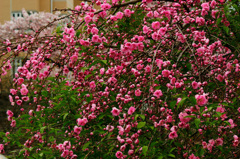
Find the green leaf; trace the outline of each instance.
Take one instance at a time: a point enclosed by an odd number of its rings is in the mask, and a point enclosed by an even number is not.
[[[90,94],[90,96],[86,98],[87,102],[89,103],[92,99],[92,94]]]
[[[157,158],[159,159],[163,159],[163,156],[162,155]]]
[[[83,152],[87,147],[88,149],[88,147],[91,143],[92,142],[88,142],[84,144],[82,148]]]
[[[85,80],[86,80],[90,77],[94,75],[93,74],[89,74],[85,76]]]
[[[64,31],[61,30],[62,26],[60,24],[56,29],[56,33],[62,33]]]
[[[78,30],[76,32],[76,37],[80,37],[79,36],[81,32],[82,31]]]
[[[170,107],[172,110],[175,106],[177,102],[178,101],[171,101],[170,103]]]
[[[201,121],[199,118],[196,118],[194,121],[195,124],[198,129],[199,127],[199,123],[200,125]]]
[[[224,124],[225,122],[228,126],[232,126],[231,125],[228,121],[224,121]]]
[[[224,25],[223,28],[227,35],[229,34],[229,28]]]
[[[198,152],[198,156],[203,156],[204,154],[204,149],[199,149]]]
[[[188,70],[191,70],[192,66],[191,63],[187,63],[186,66]]]
[[[174,142],[174,144],[178,147],[184,148],[183,147],[183,145],[177,142]]]
[[[196,116],[192,115],[188,115],[188,116],[183,117],[185,118],[194,118]]]
[[[139,114],[140,117],[144,120],[145,120],[145,115],[141,114]]]
[[[48,96],[48,92],[47,91],[43,91],[41,92],[42,96],[48,97],[46,96]]]
[[[168,154],[169,157],[175,158],[175,155],[173,154]]]
[[[63,116],[63,120],[65,120],[69,113],[67,113]]]
[[[145,126],[146,122],[139,122],[137,126],[138,129],[140,129]]]
[[[218,18],[217,20],[217,24],[218,26],[221,22],[222,18]]]
[[[148,150],[148,146],[144,146],[142,147],[142,151],[144,155],[145,157],[146,155]]]
[[[178,108],[183,105],[185,101],[187,98],[188,97],[183,97],[179,103],[178,104],[177,108]]]
[[[102,63],[107,64],[107,60],[101,60]]]
[[[170,152],[170,153],[174,151],[176,148],[177,147],[175,147],[171,149]]]
[[[222,113],[218,112],[216,112],[219,117],[223,116],[222,115]]]
[[[139,114],[136,114],[134,119],[135,119],[136,121],[139,116]]]
[[[43,133],[46,128],[46,126],[40,128],[40,133]]]
[[[196,105],[197,104],[196,99],[194,96],[191,96],[189,99],[193,105]]]
[[[43,153],[40,153],[39,156],[42,157],[43,157]]]

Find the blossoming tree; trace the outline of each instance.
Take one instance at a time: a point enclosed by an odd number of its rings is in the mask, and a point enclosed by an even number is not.
[[[0,149],[0,153],[13,154],[19,158],[163,158],[235,158],[240,155],[239,140],[239,86],[239,47],[228,42],[236,37],[236,35],[225,15],[224,9],[230,2],[225,4],[223,0],[201,2],[197,0],[191,1],[171,1],[133,0],[127,1],[113,0],[109,2],[94,1],[91,5],[82,4],[76,7],[69,16],[71,20],[67,27],[57,29],[54,35],[39,37],[40,30],[33,36],[25,36],[21,43],[8,42],[5,47],[13,50],[16,55],[23,50],[27,52],[30,57],[23,66],[19,68],[9,97],[14,109],[7,112],[12,129],[5,133],[0,134],[3,140]],[[9,148],[17,146],[20,150],[18,153],[10,152]],[[102,10],[94,10],[93,4],[99,5]],[[71,79],[66,78],[70,71],[73,75]],[[3,66],[5,70],[10,67],[10,63]]]
[[[22,10],[23,16],[23,17],[14,18],[13,20],[9,21],[2,25],[0,25],[0,31],[1,41],[5,40],[3,39],[8,39],[19,38],[20,36],[20,34],[27,34],[25,33],[32,35],[36,33],[41,27],[45,26],[49,23],[53,21],[54,19],[59,18],[60,12],[56,12],[56,14],[48,13],[45,12],[33,13],[29,15],[25,9]],[[45,29],[41,32],[42,37],[43,36],[46,34],[48,35],[52,33],[53,29],[55,28],[58,23],[53,23],[52,27],[49,27]]]

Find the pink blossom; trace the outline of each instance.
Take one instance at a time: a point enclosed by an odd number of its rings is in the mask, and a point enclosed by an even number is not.
[[[153,95],[158,98],[159,98],[163,95],[161,90],[156,90]]]
[[[144,41],[144,37],[142,36],[138,36],[138,41],[140,42]]]
[[[205,24],[205,19],[201,17],[196,17],[196,24],[197,22],[199,26],[200,24],[200,26]]]
[[[163,60],[159,59],[156,59],[156,62],[159,69],[162,69]]]
[[[223,144],[223,140],[220,138],[219,138],[215,140],[217,147],[218,145],[222,146]]]
[[[169,115],[168,117],[167,115],[166,122],[171,123],[172,121],[172,116]]]
[[[201,6],[203,9],[204,10],[209,11],[210,9],[209,3],[207,1],[206,3],[202,3]]]
[[[217,107],[216,111],[221,113],[225,112],[225,108],[224,108],[220,106],[221,107]]]
[[[164,69],[162,72],[163,77],[168,77],[169,76],[171,72],[168,70]]]
[[[212,140],[209,140],[209,145],[210,143],[213,147],[215,144],[215,143],[214,139],[210,139]]]
[[[105,68],[101,68],[100,70],[100,74],[103,75],[105,71]]]
[[[235,125],[232,119],[229,119],[228,122],[229,122],[231,126],[229,127],[234,128],[235,126]]]
[[[195,95],[196,100],[198,105],[202,106],[206,104],[208,101],[206,98],[206,95]]]
[[[154,0],[142,0],[143,3],[150,3]]]
[[[197,89],[199,86],[197,82],[195,81],[193,81],[192,84],[193,89]]]
[[[130,149],[128,152],[129,157],[130,156],[134,154],[134,150]]]
[[[17,105],[21,105],[22,104],[22,100],[18,100],[16,101]]]
[[[82,127],[75,126],[74,129],[74,133],[79,134],[81,133],[82,129]]]
[[[186,116],[190,116],[188,114],[184,112],[185,113],[181,112],[179,115],[179,118],[181,122],[186,123],[190,121],[192,119],[188,117],[186,119]]]
[[[150,28],[149,27],[144,25],[143,30],[144,35],[145,34],[149,32],[150,30]]]
[[[0,151],[4,150],[4,145],[2,144],[0,144]]]
[[[25,87],[20,90],[22,96],[23,95],[27,95],[28,93],[28,89]]]
[[[170,133],[168,137],[170,138],[168,139],[173,139],[178,137],[177,133],[178,132],[174,131]]]
[[[111,112],[113,116],[118,116],[120,114],[120,110],[115,107],[113,107]]]
[[[29,113],[30,116],[33,116],[33,110],[30,110]]]
[[[111,5],[107,3],[105,3],[101,4],[102,11],[103,10],[107,10],[111,8]]]
[[[136,89],[138,90],[135,90],[135,96],[141,96],[142,91],[140,89]]]
[[[155,30],[160,28],[160,23],[157,21],[156,21],[152,23],[152,28],[155,29]]]
[[[207,148],[207,144],[204,140],[202,143],[203,148],[206,149]]]
[[[199,159],[199,157],[196,157],[193,153],[187,158],[190,159]]]
[[[15,127],[16,125],[16,121],[14,120],[13,119],[10,125],[11,127]]]
[[[10,93],[13,95],[16,95],[17,94],[17,90],[13,89],[10,89]]]
[[[151,66],[148,65],[144,68],[145,72],[151,72]]]
[[[215,0],[212,0],[210,6],[212,7],[210,8],[215,8],[216,4],[217,4]]]
[[[125,9],[124,12],[125,16],[130,17],[132,13],[131,10],[127,9]]]
[[[7,109],[7,114],[9,117],[13,117],[13,115],[14,115],[12,111],[8,110]]]
[[[117,11],[116,16],[118,19],[122,19],[124,14],[122,12],[118,12]]]
[[[92,17],[89,15],[87,15],[84,19],[86,23],[90,23],[92,21]]]
[[[80,11],[81,7],[82,6],[77,5],[75,8],[75,10]]]
[[[132,115],[135,111],[136,110],[134,106],[133,108],[132,105],[128,110],[128,115]]]
[[[92,42],[98,42],[99,38],[99,36],[97,35],[93,35],[92,38]]]
[[[139,70],[141,70],[144,66],[145,65],[139,64],[135,67]]]
[[[159,30],[159,32],[162,36],[166,34],[167,28],[165,27],[161,27]]]
[[[123,153],[121,151],[117,151],[116,154],[117,159],[118,158],[122,158],[123,157]]]
[[[69,154],[69,150],[64,150],[62,154],[61,153],[61,157],[66,158]]]
[[[118,131],[119,135],[123,135],[124,133],[124,128],[121,126],[117,126],[117,127],[119,131],[119,133]]]
[[[77,120],[77,124],[83,126],[88,122],[87,118],[83,118],[83,119],[78,118]]]
[[[213,145],[212,144],[208,144],[207,147],[207,148],[211,153],[212,151]]]
[[[240,138],[236,135],[233,136],[234,140],[238,140]]]
[[[91,33],[94,34],[98,34],[98,30],[99,31],[96,27],[94,27],[91,29]]]
[[[128,124],[125,129],[125,133],[126,133],[130,132],[131,128],[131,126],[132,125]]]
[[[217,79],[218,80],[221,82],[223,81],[224,77],[222,75],[218,74]]]
[[[122,145],[120,148],[120,152],[121,150],[122,152],[126,149],[126,145]]]
[[[128,144],[132,144],[132,140],[129,138],[127,138],[126,141]]]
[[[90,88],[94,89],[95,87],[96,89],[96,85],[94,81],[93,81],[89,83]]]
[[[24,81],[24,79],[22,78],[18,78],[17,81],[18,81],[18,85],[21,85]]]
[[[112,0],[113,5],[114,4],[118,4],[116,3],[120,0]]]

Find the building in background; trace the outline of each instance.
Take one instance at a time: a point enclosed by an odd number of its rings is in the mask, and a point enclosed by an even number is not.
[[[22,8],[23,8],[29,12],[40,12],[42,11],[47,12],[51,12],[56,8],[61,9],[65,8],[69,8],[73,9],[75,7],[73,6],[79,5],[81,1],[79,0],[0,0],[0,24],[2,24],[6,21],[8,21],[14,18],[21,17],[22,15]]]

